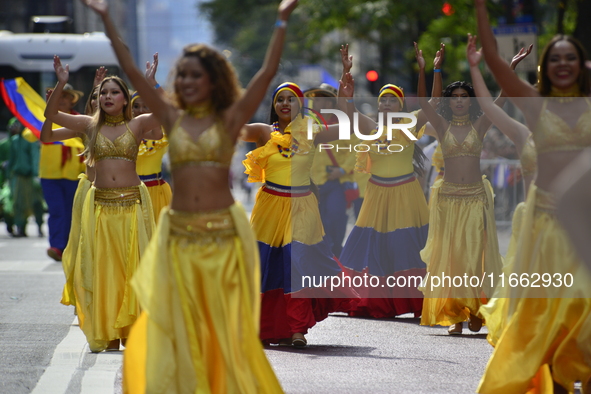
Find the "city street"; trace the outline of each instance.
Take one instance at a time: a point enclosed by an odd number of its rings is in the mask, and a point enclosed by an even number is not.
[[[478,335],[465,329],[462,337],[450,337],[444,327],[419,327],[419,319],[408,316],[383,320],[352,318],[336,314],[315,326],[307,335],[309,346],[303,349],[272,347],[265,349],[286,393],[465,393],[474,392],[493,348],[486,342],[486,327]],[[47,239],[34,236],[17,239],[9,238],[3,223],[0,232],[0,394],[38,393],[42,394],[65,393],[120,393],[122,352],[90,353],[84,337],[76,322],[73,307],[65,307],[59,303],[64,280],[62,265],[46,257]],[[509,232],[500,229],[499,234],[502,253],[506,251]],[[29,234],[36,234],[35,225],[31,223]]]

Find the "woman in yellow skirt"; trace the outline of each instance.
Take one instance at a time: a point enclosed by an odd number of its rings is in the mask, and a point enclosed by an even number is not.
[[[157,224],[160,212],[163,208],[169,205],[172,197],[172,193],[170,185],[163,179],[162,172],[162,161],[163,157],[168,150],[168,140],[166,135],[163,131],[163,137],[159,140],[150,140],[144,139],[141,141],[136,164],[136,170],[141,180],[147,187],[151,198],[154,215]],[[153,62],[147,64],[145,75],[148,82],[154,86],[161,95],[165,95],[164,90],[157,82],[155,78],[158,64],[158,54],[155,53]],[[143,114],[147,114],[152,112],[137,92],[132,93],[132,112],[134,117]]]
[[[286,21],[297,4],[295,0],[282,1],[278,11],[278,22],[263,65],[242,96],[234,71],[224,55],[204,44],[186,46],[174,69],[174,89],[170,103],[159,94],[136,67],[129,51],[120,39],[111,19],[105,2],[96,0],[86,2],[101,17],[121,66],[155,116],[159,118],[168,136],[174,190],[170,208],[162,209],[156,232],[132,281],[143,313],[132,330],[124,356],[123,377],[124,392],[134,393],[278,393],[282,391],[258,339],[259,293],[259,274],[256,244],[243,209],[233,200],[228,181],[230,164],[236,140],[244,123],[254,114],[278,67],[285,35]]]
[[[93,352],[119,349],[120,341],[128,337],[130,328],[139,314],[139,306],[131,288],[130,280],[137,267],[141,255],[146,246],[152,230],[153,216],[149,197],[135,170],[135,162],[140,138],[160,138],[151,129],[158,130],[159,121],[149,114],[132,120],[130,96],[126,84],[118,77],[105,77],[99,86],[99,110],[92,116],[61,113],[57,111],[58,98],[69,77],[68,67],[62,67],[59,57],[54,56],[54,64],[58,82],[45,111],[46,120],[42,136],[42,141],[57,141],[78,136],[86,138],[86,148],[83,154],[87,157],[86,162],[95,169],[95,178],[84,199],[80,227],[80,241],[73,266],[73,289],[80,326]],[[51,130],[50,122],[62,125],[63,129]]]
[[[445,89],[438,113],[427,103],[424,71],[425,63],[421,52],[415,44],[417,61],[420,69],[418,92],[421,107],[435,130],[442,149],[445,165],[444,178],[433,185],[430,200],[429,232],[426,245],[420,255],[427,266],[427,275],[421,289],[425,295],[421,321],[422,325],[439,325],[450,326],[447,332],[451,335],[462,334],[463,322],[469,321],[468,328],[478,332],[483,324],[479,310],[492,294],[493,285],[488,281],[473,281],[492,274],[494,278],[501,272],[502,261],[498,248],[492,191],[489,181],[483,178],[480,171],[480,157],[482,149],[482,140],[491,123],[481,112],[472,87],[464,82],[454,82]]]
[[[95,176],[94,168],[87,165],[85,173],[78,175],[79,181],[74,197],[72,212],[72,221],[67,244],[62,256],[62,265],[66,279],[66,283],[63,288],[61,303],[67,306],[70,305],[75,306],[76,302],[74,288],[74,268],[80,243],[80,239],[82,216],[82,211],[87,192],[90,190]],[[85,106],[85,115],[92,116],[98,109],[98,93],[99,86],[106,75],[107,70],[103,67],[96,70],[93,86],[93,88]]]
[[[537,89],[522,81],[511,71],[495,50],[495,40],[489,25],[485,2],[478,0],[476,4],[478,25],[485,59],[499,84],[521,110],[532,133],[537,153],[538,173],[528,195],[518,247],[516,252],[514,272],[518,273],[521,280],[520,285],[512,284],[511,295],[520,298],[494,350],[478,389],[482,393],[519,392],[574,392],[575,382],[581,381],[585,392],[591,392],[591,331],[589,327],[591,312],[591,276],[577,256],[563,227],[556,219],[555,198],[550,191],[562,172],[585,147],[591,146],[591,86],[585,63],[586,59],[582,45],[570,36],[556,35],[543,50],[539,63],[539,83]],[[537,276],[539,283],[533,283]]]
[[[470,66],[471,75],[478,102],[485,115],[493,121],[494,125],[514,143],[520,157],[524,188],[524,194],[526,197],[536,171],[536,154],[530,130],[521,123],[513,119],[500,107],[495,104],[492,99],[478,66],[481,59],[481,52],[476,50],[476,37],[469,35],[468,44],[466,50],[467,56]],[[493,298],[485,305],[480,308],[480,312],[485,319],[488,330],[487,340],[494,347],[500,337],[508,319],[509,303],[517,303],[518,299],[508,299],[510,286],[497,286],[494,291]],[[520,202],[515,209],[512,224],[512,232],[506,256],[503,262],[503,281],[508,282],[514,272],[514,259],[519,237],[525,206],[525,202]],[[526,51],[523,47],[512,60],[510,66],[512,70],[531,52],[532,45]]]
[[[257,194],[251,218],[251,224],[256,234],[261,257],[262,287],[261,340],[267,344],[303,347],[308,343],[305,336],[309,329],[335,311],[349,311],[351,300],[359,298],[350,288],[344,289],[338,286],[332,293],[329,286],[311,286],[313,278],[336,277],[340,276],[342,271],[325,235],[316,198],[310,189],[310,173],[316,149],[315,144],[332,141],[338,138],[338,125],[330,125],[322,133],[319,124],[313,124],[313,138],[308,137],[308,117],[301,115],[304,95],[298,85],[286,81],[274,90],[269,124],[257,123],[245,125],[243,139],[259,143],[260,147],[249,153],[243,162],[250,182],[265,182]],[[309,277],[311,281],[305,282],[305,277]]]
[[[417,288],[425,272],[425,266],[420,256],[420,250],[424,247],[427,237],[429,215],[426,200],[417,178],[423,171],[422,166],[424,155],[411,138],[400,129],[393,130],[391,140],[374,120],[362,115],[359,124],[360,131],[365,134],[372,134],[376,139],[367,152],[358,152],[355,171],[372,175],[367,184],[365,199],[358,217],[341,254],[341,262],[351,276],[359,278],[369,274],[370,284],[359,289],[361,299],[358,305],[348,313],[352,316],[367,316],[377,318],[386,318],[409,313],[420,316],[423,298]],[[380,89],[377,100],[380,118],[392,113],[406,112],[405,94],[401,88],[392,84],[386,84]],[[427,119],[420,109],[412,113],[417,119],[417,125],[407,129],[415,139],[420,139]],[[434,69],[440,69],[444,56],[444,45],[442,44],[434,59]],[[344,71],[349,72],[352,63],[345,46],[342,58]],[[441,82],[440,73],[436,73],[433,93],[441,92]],[[397,118],[394,123],[409,123],[410,119]]]

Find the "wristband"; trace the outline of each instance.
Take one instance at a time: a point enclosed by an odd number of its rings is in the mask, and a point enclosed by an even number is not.
[[[154,89],[156,89],[160,88],[160,84],[158,82],[154,87]]]
[[[287,21],[278,19],[275,24],[275,27],[278,28],[286,28],[287,24]]]
[[[346,99],[346,102],[349,103],[353,103],[354,101],[354,99],[352,98],[348,99]]]
[[[437,72],[441,72],[441,69],[435,69],[432,71]]]

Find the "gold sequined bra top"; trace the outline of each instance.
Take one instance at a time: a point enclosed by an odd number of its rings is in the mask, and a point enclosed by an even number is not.
[[[198,136],[195,142],[186,130],[179,125],[184,115],[178,118],[169,137],[169,152],[171,169],[189,165],[194,166],[205,166],[225,168],[229,168],[231,163],[234,151],[232,142],[231,142],[220,121],[217,121]]]
[[[585,99],[590,106],[585,112],[580,115],[573,129],[558,115],[552,112],[546,108],[547,100],[544,100],[537,129],[533,136],[537,152],[544,153],[554,151],[570,151],[581,150],[591,145],[591,103]]]
[[[444,135],[441,145],[442,154],[444,159],[469,156],[480,158],[483,145],[475,129],[472,127],[462,142],[460,144],[450,130],[451,125],[449,126]]]
[[[112,141],[105,136],[99,131],[97,137],[95,144],[94,153],[96,162],[106,159],[117,159],[126,160],[131,162],[135,162],[137,158],[139,146],[134,134],[128,127],[126,122],[125,124],[127,130],[121,135]]]

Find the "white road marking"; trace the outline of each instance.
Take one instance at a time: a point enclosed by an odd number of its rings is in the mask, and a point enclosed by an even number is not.
[[[96,362],[89,370],[85,372],[82,382],[81,389],[81,394],[97,394],[114,393],[114,386],[117,373],[122,364],[123,352],[103,352],[98,354]]]
[[[0,271],[42,271],[49,266],[55,263],[50,260],[40,260],[12,261],[0,261]]]
[[[65,394],[71,378],[81,364],[85,354],[88,350],[85,337],[79,326],[73,324],[68,334],[56,348],[49,366],[43,374],[31,394]],[[77,324],[77,319],[73,322]]]
[[[49,365],[33,390],[31,394],[65,394],[76,372],[83,371],[80,393],[85,394],[98,394],[113,393],[117,374],[122,364],[123,352],[103,352],[96,355],[96,361],[93,366],[84,371],[84,360],[86,356],[90,355],[85,336],[77,324],[77,319],[75,319],[68,334],[56,348]]]

